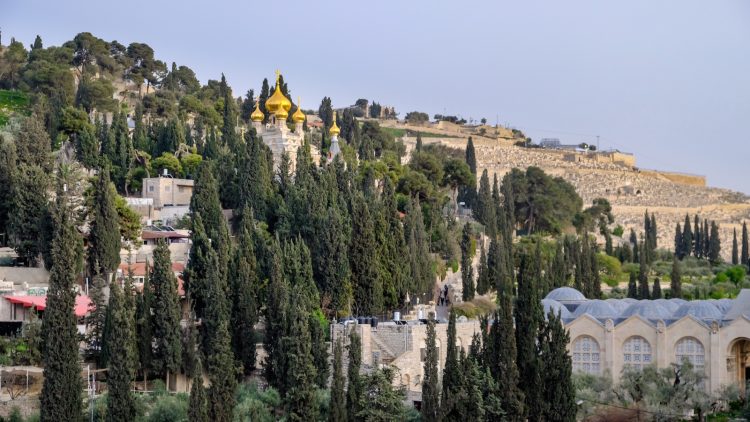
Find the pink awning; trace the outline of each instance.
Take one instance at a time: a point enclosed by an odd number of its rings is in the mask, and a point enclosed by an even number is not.
[[[44,296],[4,296],[5,299],[14,304],[20,304],[27,308],[34,308],[39,311],[44,311],[46,308],[46,295]],[[75,301],[75,306],[74,310],[77,317],[84,317],[88,312],[90,301],[89,296],[76,296]]]

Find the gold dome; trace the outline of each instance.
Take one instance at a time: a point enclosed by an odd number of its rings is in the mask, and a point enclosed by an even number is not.
[[[306,117],[304,113],[301,110],[301,100],[298,96],[298,99],[297,110],[293,113],[292,118],[293,122],[296,123],[302,123],[304,122]]]
[[[275,116],[278,122],[279,121],[285,121],[289,115],[287,111],[282,107],[276,111]]]
[[[252,112],[250,117],[253,122],[261,122],[263,121],[265,117],[263,113],[259,109],[259,102],[256,102],[256,106],[254,111]]]
[[[329,128],[329,133],[331,136],[338,135],[340,132],[340,130],[338,126],[337,125],[336,120],[337,116],[335,111],[333,114],[333,123],[330,129]]]
[[[280,73],[277,69],[276,74],[276,85],[275,90],[272,96],[268,98],[265,104],[266,110],[270,113],[275,114],[279,117],[278,113],[282,108],[288,117],[288,112],[291,108],[291,104],[290,100],[285,97],[280,88]]]

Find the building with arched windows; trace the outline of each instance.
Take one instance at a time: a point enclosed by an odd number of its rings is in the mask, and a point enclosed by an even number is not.
[[[743,290],[736,299],[686,301],[681,299],[638,300],[626,299],[588,300],[574,288],[564,287],[551,291],[542,302],[546,312],[552,311],[560,314],[570,336],[569,348],[574,370],[594,374],[610,373],[616,382],[625,368],[639,369],[652,364],[663,367],[686,360],[705,372],[707,388],[714,391],[725,385],[734,383],[743,388],[750,379],[750,290]]]

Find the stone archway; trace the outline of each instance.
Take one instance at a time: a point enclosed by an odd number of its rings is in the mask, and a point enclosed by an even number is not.
[[[750,338],[741,337],[731,341],[728,351],[727,363],[728,377],[729,381],[737,383],[744,395],[746,387],[750,381]]]

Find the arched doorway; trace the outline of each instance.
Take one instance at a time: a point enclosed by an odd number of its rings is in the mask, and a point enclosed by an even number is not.
[[[729,344],[727,368],[729,372],[729,380],[737,383],[743,393],[745,392],[746,387],[750,381],[750,338],[737,338]]]

